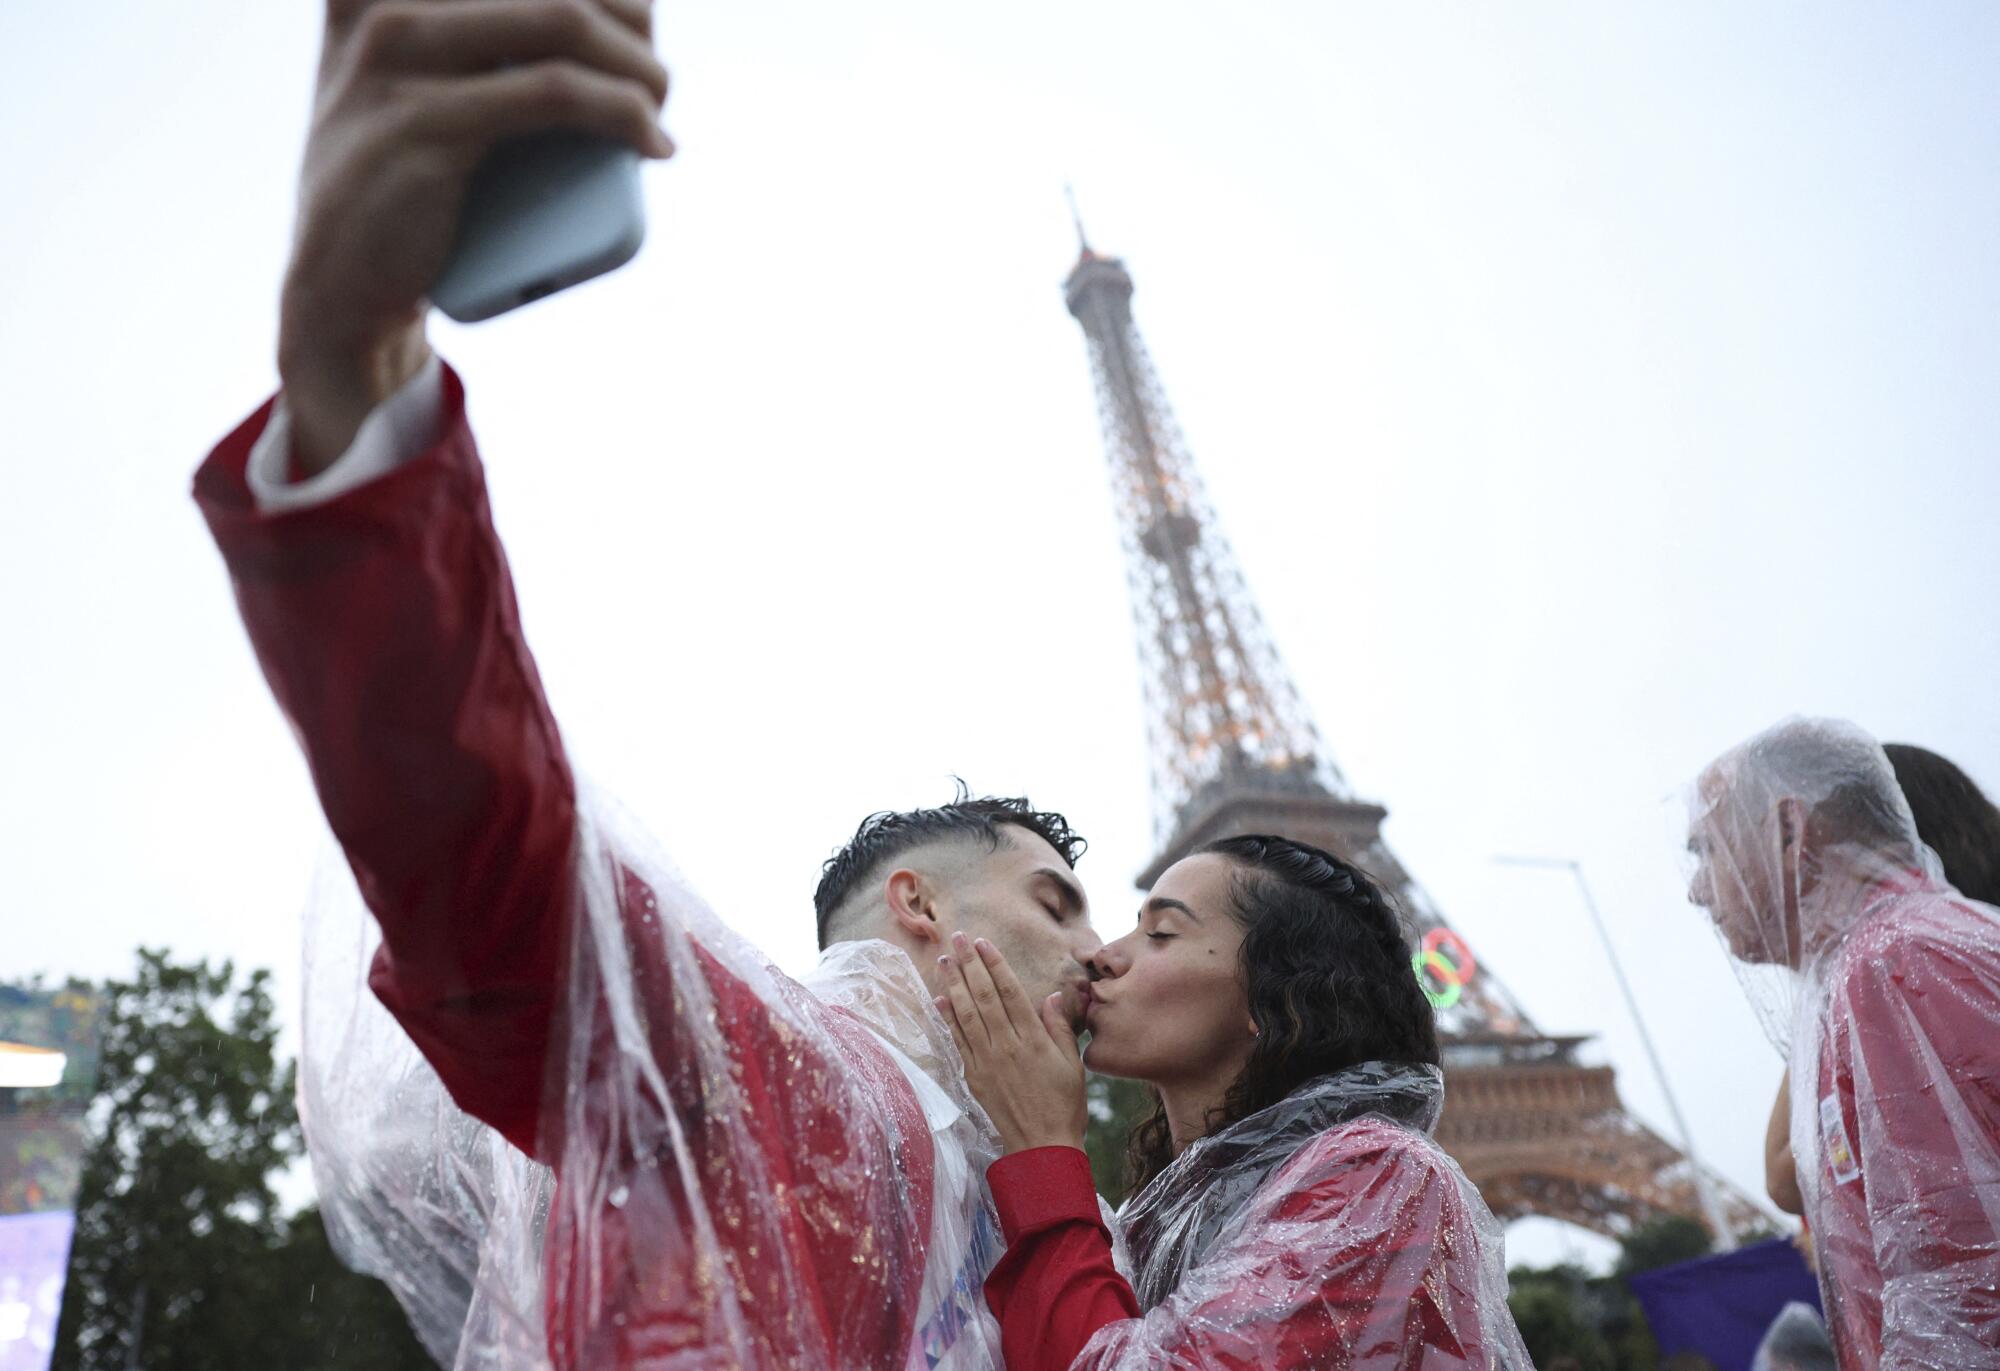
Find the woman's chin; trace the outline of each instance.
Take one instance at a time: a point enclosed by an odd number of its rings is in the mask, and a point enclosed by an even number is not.
[[[1143,1063],[1133,1060],[1129,1054],[1120,1051],[1116,1042],[1107,1040],[1103,1034],[1094,1031],[1082,1054],[1083,1064],[1091,1071],[1105,1076],[1140,1079],[1146,1079]]]

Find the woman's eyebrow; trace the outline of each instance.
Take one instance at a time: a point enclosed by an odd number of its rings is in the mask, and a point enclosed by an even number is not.
[[[1201,918],[1191,907],[1181,901],[1167,897],[1155,897],[1147,901],[1141,913],[1165,910],[1171,910],[1184,914],[1194,923],[1201,924]]]

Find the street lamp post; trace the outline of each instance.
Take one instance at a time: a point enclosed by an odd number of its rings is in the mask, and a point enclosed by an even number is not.
[[[1569,871],[1575,880],[1679,1134],[1680,1145],[1691,1166],[1699,1202],[1720,1250],[1727,1251],[1735,1247],[1734,1235],[1725,1220],[1720,1203],[1710,1179],[1697,1154],[1690,1131],[1610,937],[1579,862],[1574,859],[1509,855],[1494,858],[1502,864]]]

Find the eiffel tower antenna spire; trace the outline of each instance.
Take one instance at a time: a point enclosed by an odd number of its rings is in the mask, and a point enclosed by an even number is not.
[[[1072,185],[1065,183],[1064,192],[1078,239],[1080,257],[1087,258],[1092,255],[1085,232]]]

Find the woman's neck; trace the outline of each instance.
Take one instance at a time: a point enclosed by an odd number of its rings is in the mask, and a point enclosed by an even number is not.
[[[1208,1134],[1210,1117],[1221,1107],[1227,1094],[1229,1081],[1216,1082],[1190,1082],[1159,1086],[1160,1095],[1167,1118],[1173,1154],[1177,1156],[1193,1143]]]

